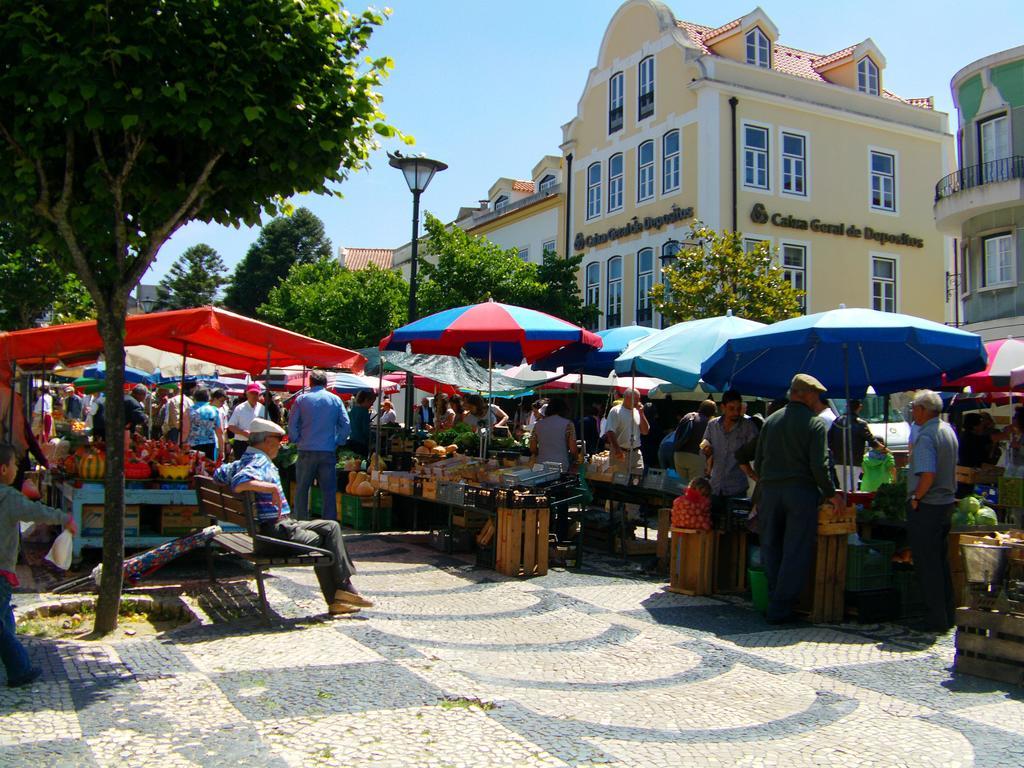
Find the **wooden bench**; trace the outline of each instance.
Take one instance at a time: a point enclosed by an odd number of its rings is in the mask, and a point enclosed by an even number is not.
[[[253,492],[236,493],[208,477],[196,476],[195,481],[200,512],[210,517],[211,523],[224,522],[242,527],[243,532],[221,532],[210,541],[207,549],[210,580],[215,581],[213,566],[213,547],[218,547],[228,554],[249,562],[254,569],[264,619],[270,623],[271,616],[264,585],[264,572],[273,567],[300,567],[331,566],[336,561],[332,552],[321,548],[271,537],[260,534]]]

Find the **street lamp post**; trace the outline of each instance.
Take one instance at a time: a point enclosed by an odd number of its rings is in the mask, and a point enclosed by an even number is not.
[[[398,151],[388,154],[390,166],[402,171],[413,197],[413,210],[410,273],[408,307],[408,323],[417,319],[417,295],[419,208],[420,195],[424,192],[435,174],[448,168],[445,163],[420,156],[405,156]],[[405,424],[411,429],[413,422],[415,388],[413,374],[407,372],[406,383]]]

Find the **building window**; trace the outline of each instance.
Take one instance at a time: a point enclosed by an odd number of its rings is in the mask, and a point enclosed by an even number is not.
[[[638,120],[642,120],[654,114],[654,95],[655,91],[654,70],[654,57],[648,57],[640,62],[639,69]]]
[[[871,168],[871,207],[875,209],[894,212],[896,208],[895,199],[895,157],[891,154],[871,150],[870,156]]]
[[[636,325],[651,327],[653,318],[653,310],[650,292],[653,285],[654,269],[654,252],[652,248],[643,248],[637,254],[637,287],[636,310]]]
[[[788,194],[806,196],[806,140],[804,136],[786,132],[782,132],[782,191]]]
[[[769,251],[771,248],[771,240],[763,238],[751,237],[745,237],[742,245],[744,254],[751,254],[760,243],[769,243]]]
[[[518,256],[522,261],[527,262],[529,261],[529,246],[518,249]]]
[[[551,174],[546,174],[540,181],[538,185],[538,191],[544,195],[551,193],[558,182],[555,176]]]
[[[1011,156],[1010,148],[1009,125],[1006,114],[980,121],[978,125],[979,154],[981,166],[982,183],[987,183],[1011,179],[1009,163],[999,161]]]
[[[663,193],[679,190],[680,184],[680,136],[678,130],[673,130],[666,133],[663,137],[663,174],[662,189]]]
[[[610,134],[622,129],[623,125],[624,81],[624,74],[620,72],[612,75],[609,81],[609,99],[608,130]]]
[[[508,205],[509,199],[507,195],[501,195],[496,198],[493,204],[493,210],[496,212],[502,212]]]
[[[784,277],[794,289],[805,292],[800,299],[800,307],[801,313],[806,314],[807,310],[807,266],[806,247],[801,245],[783,243],[781,259]]]
[[[858,80],[858,91],[872,95],[879,95],[879,72],[877,66],[868,56],[859,61],[857,66]]]
[[[757,26],[745,35],[746,51],[746,63],[763,68],[770,68],[770,44],[768,39]]]
[[[638,165],[637,172],[637,201],[639,202],[651,199],[654,195],[655,176],[654,161],[654,142],[650,140],[641,144],[638,149],[637,160]]]
[[[769,189],[768,173],[768,129],[757,126],[745,125],[743,130],[744,142],[744,185],[748,187],[765,190]]]
[[[663,300],[667,302],[671,300],[671,287],[665,273],[666,268],[671,265],[676,256],[681,249],[681,243],[673,238],[668,241],[662,246],[660,259],[661,263],[661,275],[660,280],[664,287]],[[665,329],[669,324],[664,316],[661,316],[661,327]]]
[[[556,241],[552,239],[544,242],[542,246],[542,253],[545,255],[550,254],[557,255],[556,246]]]
[[[621,326],[623,274],[622,257],[616,256],[608,260],[607,269],[606,328],[615,328]]]
[[[623,207],[624,165],[623,155],[619,153],[614,155],[609,159],[608,176],[609,189],[608,200],[608,212],[619,210]]]
[[[585,295],[585,302],[587,306],[595,306],[599,307],[600,297],[600,265],[597,261],[586,266]],[[591,331],[597,327],[596,319],[591,326]]]
[[[897,277],[895,260],[890,258],[872,257],[872,308],[877,311],[888,312],[896,312],[896,281]]]
[[[600,215],[601,211],[601,167],[600,163],[595,163],[588,166],[587,177],[587,219],[591,219]]]
[[[960,272],[958,276],[958,280],[959,296],[965,296],[970,290],[970,247],[966,242],[961,246],[960,259]]]
[[[1003,233],[982,238],[982,248],[984,263],[983,276],[983,287],[991,287],[1013,283],[1012,239],[1010,233]]]

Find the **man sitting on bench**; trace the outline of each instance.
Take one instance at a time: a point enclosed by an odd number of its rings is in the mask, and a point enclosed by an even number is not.
[[[233,492],[253,491],[255,495],[255,505],[259,520],[259,530],[262,535],[326,549],[334,554],[335,565],[314,567],[330,615],[354,614],[362,607],[372,607],[373,603],[360,595],[352,584],[351,577],[355,569],[346,551],[340,526],[336,520],[297,521],[290,516],[290,508],[282,487],[279,472],[273,461],[279,452],[284,430],[272,421],[257,418],[251,422],[248,448],[239,460],[222,466],[214,474],[214,480],[229,486]]]

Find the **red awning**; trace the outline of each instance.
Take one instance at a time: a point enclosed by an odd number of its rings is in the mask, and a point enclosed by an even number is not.
[[[304,365],[308,367],[341,368],[361,372],[367,359],[356,352],[214,307],[197,308],[129,316],[126,322],[125,346],[146,345],[256,375],[266,368]],[[17,363],[24,367],[102,354],[102,343],[95,321],[90,321],[0,334],[0,361]]]

